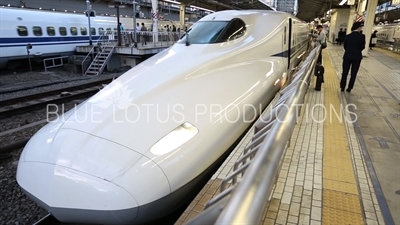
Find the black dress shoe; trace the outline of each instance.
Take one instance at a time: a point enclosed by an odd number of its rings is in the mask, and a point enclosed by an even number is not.
[[[351,92],[351,89],[348,89],[345,91],[350,92]]]

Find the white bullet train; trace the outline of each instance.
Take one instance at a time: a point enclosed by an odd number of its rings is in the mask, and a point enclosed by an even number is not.
[[[393,45],[394,43],[394,37],[396,38],[400,38],[400,24],[387,24],[385,25],[378,25],[374,26],[371,32],[371,33],[375,31],[376,30],[378,31],[377,35],[378,39],[378,42],[386,42],[386,44]]]
[[[288,72],[299,63],[308,46],[308,25],[286,13],[270,11],[246,10],[242,11],[222,11],[211,14],[201,19],[175,45],[152,57],[128,71],[85,102],[44,127],[33,136],[25,147],[20,157],[17,173],[17,182],[28,196],[62,222],[73,222],[103,224],[140,224],[160,218],[174,210],[196,184],[206,170],[216,162],[250,126],[288,79]]]
[[[1,25],[0,48],[0,70],[6,67],[13,68],[19,66],[18,60],[28,58],[26,45],[29,43],[33,46],[29,53],[34,57],[39,58],[73,54],[75,52],[76,46],[81,45],[89,44],[88,23],[88,18],[83,14],[54,12],[50,11],[21,9],[15,8],[0,7],[0,21]],[[91,28],[92,40],[95,41],[99,39],[101,31],[113,31],[117,29],[117,17],[112,17],[97,16],[91,18]],[[121,16],[120,21],[123,25],[125,29],[133,29],[133,18],[122,18]],[[179,21],[158,21],[160,30],[167,25],[171,26],[175,25],[179,27]],[[144,23],[148,30],[152,25],[152,21],[144,19],[136,19],[137,23]]]

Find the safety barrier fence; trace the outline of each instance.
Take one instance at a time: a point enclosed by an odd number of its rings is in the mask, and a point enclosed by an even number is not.
[[[129,47],[134,46],[138,48],[145,47],[167,47],[172,46],[175,42],[179,40],[184,33],[185,32],[167,32],[159,31],[161,32],[141,31],[137,31],[136,33],[131,29],[127,29],[120,32],[121,36],[121,46]],[[117,44],[118,42],[118,35],[116,31],[105,31],[102,35],[107,37],[102,39],[107,39]],[[136,34],[136,40],[134,39]]]
[[[294,74],[293,81],[286,87],[277,94],[275,105],[269,106],[262,114],[254,126],[254,135],[243,151],[243,155],[238,159],[234,165],[233,172],[224,179],[221,185],[221,192],[208,202],[203,212],[199,215],[187,223],[187,225],[208,224],[260,224],[265,211],[266,211],[272,191],[277,179],[286,151],[290,144],[291,136],[301,111],[301,106],[304,102],[305,95],[309,87],[311,79],[321,47],[317,47],[312,50],[307,58],[303,62],[300,69]]]
[[[161,47],[169,47],[176,43],[184,32],[161,32],[139,31],[135,33],[133,30],[127,30],[125,31],[121,31],[121,46],[129,47],[138,49],[142,48]],[[81,64],[82,68],[82,73],[84,74],[86,62],[89,60],[93,61],[95,59],[96,55],[100,53],[102,46],[109,46],[113,45],[115,48],[118,44],[118,35],[116,31],[102,31],[98,39],[93,41],[93,45],[86,56],[83,60]],[[135,34],[136,36],[136,43],[135,40]]]
[[[381,35],[383,36],[378,36],[378,40],[377,41],[376,46],[384,49],[389,50],[395,53],[400,53],[400,38],[394,37],[390,40],[385,36]]]
[[[64,59],[68,60],[67,61],[67,64],[69,64],[69,56],[63,56],[59,57],[47,58],[43,60],[44,66],[45,71],[50,68],[59,67],[64,65]]]

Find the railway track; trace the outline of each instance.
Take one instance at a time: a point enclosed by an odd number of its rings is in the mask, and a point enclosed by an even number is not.
[[[48,214],[42,218],[38,221],[33,224],[34,225],[61,225],[62,223],[60,222],[54,217],[50,214]]]
[[[0,118],[5,118],[17,114],[22,113],[42,107],[48,104],[53,104],[67,102],[76,99],[87,97],[92,95],[98,92],[102,88],[104,84],[108,84],[115,78],[109,78],[101,80],[76,86],[54,90],[15,98],[0,101]]]

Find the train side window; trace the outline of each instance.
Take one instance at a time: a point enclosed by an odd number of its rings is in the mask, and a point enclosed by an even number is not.
[[[284,44],[286,44],[286,25],[284,28]]]
[[[87,31],[86,27],[82,27],[80,28],[81,34],[82,35],[87,35]]]
[[[70,29],[71,35],[76,36],[78,34],[77,29],[76,27],[71,27]]]
[[[294,35],[293,42],[293,46],[295,46],[296,42],[297,34],[296,36],[296,32]]]
[[[55,31],[54,27],[47,27],[47,32],[48,36],[55,36]]]
[[[17,31],[19,36],[28,36],[28,32],[27,27],[23,26],[17,26]]]
[[[98,28],[98,32],[100,36],[104,31],[104,28],[100,28],[102,27]]]
[[[96,35],[96,29],[95,28],[91,28],[90,31],[91,31],[91,35]]]
[[[67,28],[65,27],[59,27],[59,32],[61,36],[66,36],[67,34]]]
[[[42,36],[42,31],[41,27],[37,26],[33,26],[33,32],[35,36]]]
[[[221,41],[223,42],[227,41],[231,41],[239,38],[243,36],[245,32],[246,28],[246,26],[244,22],[240,19],[233,19],[226,29],[226,30],[222,37],[221,36]]]

